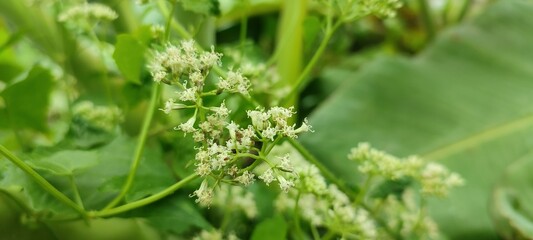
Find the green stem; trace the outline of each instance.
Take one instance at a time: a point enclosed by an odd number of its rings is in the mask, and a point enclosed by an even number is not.
[[[316,166],[324,176],[328,180],[336,185],[349,195],[355,193],[350,189],[339,179],[331,172],[320,162],[302,145],[297,141],[293,139],[289,138],[288,139],[289,143],[309,162]]]
[[[83,209],[84,209],[84,205],[80,194],[74,178],[71,174],[69,177],[69,181],[73,192],[74,193],[74,197],[77,204]]]
[[[363,186],[358,193],[356,198],[355,199],[354,204],[357,205],[358,205],[363,202],[365,195],[368,191],[370,187],[370,185],[372,181],[373,176],[372,175],[368,175],[364,183],[363,182]]]
[[[31,178],[45,190],[58,200],[64,204],[68,206],[83,216],[85,216],[88,214],[83,209],[57,189],[44,178],[34,170],[22,160],[14,155],[7,149],[4,146],[0,145],[0,154],[4,155],[5,157],[22,170]]]
[[[153,83],[151,97],[147,113],[146,113],[141,131],[138,137],[138,140],[132,164],[129,171],[127,179],[123,186],[119,195],[112,200],[103,210],[109,209],[117,205],[131,188],[135,177],[136,172],[140,162],[144,149],[145,144],[150,126],[156,109],[160,94],[161,90],[161,86],[159,84]]]
[[[319,234],[316,228],[316,226],[312,225],[311,223],[309,227],[311,229],[312,237],[313,235],[313,240],[319,240],[321,239]]]
[[[132,210],[152,203],[162,199],[170,195],[182,187],[186,184],[192,181],[199,176],[195,174],[192,174],[171,186],[160,192],[156,194],[140,200],[123,205],[115,208],[101,210],[90,215],[92,216],[97,217],[106,217],[111,216]]]
[[[240,35],[240,39],[241,57],[240,62],[242,65],[242,59],[244,56],[245,45],[247,33],[248,23],[248,17],[244,12],[241,18]],[[243,7],[244,11],[246,11],[248,6],[248,1],[245,1],[243,5],[245,5]]]
[[[295,227],[296,234],[298,235],[300,239],[304,239],[304,235],[301,229],[299,217],[299,206],[298,208],[300,198],[301,196],[301,191],[298,191],[295,202],[293,219]]]
[[[169,11],[167,7],[165,5],[166,0],[159,0],[161,1],[157,1],[157,5],[163,16],[168,16],[167,27],[168,27],[167,30],[171,26],[182,38],[187,39],[191,39],[192,35],[177,21],[172,17],[177,7],[177,1],[174,1],[173,5],[172,10]],[[165,40],[168,41],[169,39],[166,33],[165,35]],[[170,24],[170,25],[169,27],[168,24]]]
[[[462,21],[465,17],[469,11],[472,5],[473,1],[471,0],[466,0],[468,1],[464,1],[463,6],[462,4],[461,10],[458,16],[457,21],[458,22]]]
[[[435,31],[434,24],[432,19],[430,10],[426,0],[418,0],[419,5],[421,14],[421,18],[422,22],[427,34],[429,42],[433,39],[435,35]]]
[[[103,66],[103,75],[101,80],[103,85],[105,89],[105,93],[108,101],[113,102],[111,87],[108,76],[108,72],[109,72],[108,68],[105,63],[106,58],[105,55],[105,50],[103,46],[94,29],[95,29],[96,25],[91,27],[87,22],[86,24],[84,24],[85,29],[89,34],[90,38],[94,41],[98,48],[100,60]]]
[[[275,51],[277,71],[280,78],[279,84],[275,87],[293,87],[296,81],[301,74],[303,62],[303,43],[304,39],[303,35],[304,29],[303,25],[307,12],[308,0],[292,0],[290,1],[282,1],[282,7],[280,16],[277,42],[277,46]],[[280,105],[284,106],[294,106],[296,102],[295,94],[286,99],[287,100]]]
[[[303,90],[310,80],[309,75],[323,54],[331,38],[337,29],[342,25],[342,21],[338,21],[333,25],[331,26],[328,24],[325,35],[317,50],[309,62],[301,73],[296,81],[295,85],[292,87],[291,91],[285,98],[280,101],[282,105],[287,103],[299,93]]]

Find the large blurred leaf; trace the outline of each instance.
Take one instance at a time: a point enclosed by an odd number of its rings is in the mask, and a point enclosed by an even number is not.
[[[277,215],[267,219],[259,223],[255,228],[252,234],[251,240],[258,240],[281,239],[286,239],[287,231],[287,224],[281,215]]]
[[[525,154],[533,145],[533,43],[533,17],[533,2],[514,0],[497,2],[475,21],[460,26],[444,33],[433,45],[415,59],[395,58],[381,59],[355,75],[312,115],[311,122],[317,132],[302,136],[303,143],[331,169],[348,181],[357,181],[356,167],[345,159],[349,149],[359,142],[368,141],[378,148],[387,150],[396,155],[418,154],[430,160],[438,160],[466,178],[466,186],[452,192],[449,199],[432,201],[430,207],[433,215],[445,233],[455,239],[486,239],[495,238],[496,234],[489,217],[488,204],[491,187],[507,165]]]
[[[118,67],[124,76],[127,80],[137,84],[141,84],[140,78],[143,67],[144,61],[144,55],[146,48],[141,42],[131,35],[127,34],[122,34],[117,37],[117,41],[115,45],[115,49],[113,57]]]
[[[2,93],[7,108],[7,112],[9,119],[9,123],[15,128],[32,128],[41,131],[46,131],[47,127],[47,113],[50,93],[53,85],[51,72],[37,65],[29,72],[29,73],[26,79],[8,86]]]

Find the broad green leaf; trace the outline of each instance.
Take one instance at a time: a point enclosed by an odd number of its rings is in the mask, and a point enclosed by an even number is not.
[[[42,159],[38,159],[34,161],[29,161],[28,164],[36,169],[47,171],[55,175],[65,176],[69,176],[74,175],[75,172],[79,172],[85,169],[95,166],[98,162],[98,156],[97,152],[93,151],[69,150],[61,151],[49,156]]]
[[[360,142],[367,141],[377,148],[386,150],[395,155],[402,156],[417,154],[426,159],[441,162],[464,177],[467,185],[453,191],[448,199],[438,199],[430,202],[430,211],[445,234],[456,239],[491,239],[497,236],[489,215],[488,205],[492,187],[507,165],[527,153],[533,146],[533,57],[533,17],[533,1],[498,1],[477,19],[445,32],[422,54],[413,59],[394,57],[383,58],[353,75],[323,104],[312,114],[310,121],[316,132],[299,138],[318,158],[341,178],[352,184],[358,181],[356,165],[345,160],[349,150]]]
[[[75,214],[71,208],[67,207],[63,204],[54,198],[51,194],[47,192],[24,172],[15,166],[9,163],[2,169],[3,173],[0,182],[0,188],[17,194],[21,195],[28,206],[36,212],[41,212],[41,214],[45,215],[49,213],[54,214],[71,215]],[[51,182],[55,186],[61,188],[56,182]],[[3,159],[0,161],[7,161]]]
[[[127,34],[122,34],[117,37],[117,41],[115,45],[115,52],[113,53],[113,57],[119,69],[127,80],[140,85],[141,70],[143,69],[144,61],[144,54],[146,50],[146,46],[141,43],[141,42],[131,35]]]
[[[198,207],[190,198],[174,195],[149,206],[134,211],[129,215],[147,219],[150,225],[159,230],[179,235],[183,234],[195,227],[203,229],[212,229],[213,227],[203,216]]]
[[[53,84],[52,80],[53,78],[49,71],[37,65],[29,72],[27,77],[23,81],[17,82],[7,87],[2,93],[5,103],[10,125],[15,129],[22,128],[31,128],[40,131],[46,131],[48,127],[47,124],[47,114],[49,102],[49,97]]]
[[[502,180],[494,190],[491,203],[491,207],[497,229],[501,235],[507,239],[533,239],[533,207],[530,202],[533,202],[533,176],[530,172],[533,167],[533,154],[528,154],[508,167]]]
[[[99,160],[98,164],[84,172],[76,176],[76,180],[80,189],[80,193],[88,208],[92,208],[96,209],[103,206],[108,201],[119,192],[122,187],[130,168],[133,157],[136,144],[136,140],[123,136],[119,136],[109,144],[98,149]],[[166,166],[161,156],[160,150],[156,148],[147,146],[142,157],[132,188],[126,196],[126,201],[133,201],[138,199],[155,193],[171,185],[175,182],[170,171]]]
[[[255,228],[252,234],[251,240],[259,240],[282,239],[286,239],[287,231],[287,224],[281,215],[277,215],[267,219],[259,223]]]

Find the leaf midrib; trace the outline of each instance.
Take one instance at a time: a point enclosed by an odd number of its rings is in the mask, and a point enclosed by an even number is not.
[[[519,118],[510,120],[467,136],[450,143],[446,144],[424,153],[418,154],[423,158],[433,160],[440,160],[467,149],[477,146],[481,144],[507,135],[522,129],[533,126],[533,113],[526,115]]]

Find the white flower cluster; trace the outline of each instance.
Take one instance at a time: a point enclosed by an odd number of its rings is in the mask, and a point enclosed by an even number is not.
[[[387,179],[394,180],[406,177],[419,181],[422,187],[422,193],[438,196],[446,196],[451,188],[463,185],[464,181],[457,173],[453,173],[443,166],[434,162],[428,163],[417,157],[412,156],[405,159],[401,159],[378,150],[374,149],[367,143],[360,143],[357,147],[352,149],[350,154],[348,155],[348,159],[359,163],[359,171],[370,176],[381,176]]]
[[[223,234],[221,231],[217,230],[213,230],[209,231],[205,230],[202,230],[199,235],[198,235],[191,239],[196,240],[239,240],[239,239],[235,234],[231,233],[226,236],[226,238],[224,238]]]
[[[106,5],[98,3],[85,3],[85,4],[73,6],[60,13],[58,17],[58,21],[65,22],[71,20],[85,19],[108,20],[110,21],[118,18],[118,14],[112,9]]]
[[[392,229],[398,229],[401,236],[405,239],[442,239],[437,225],[431,217],[427,213],[427,209],[422,208],[416,204],[415,195],[414,191],[412,189],[408,189],[401,195],[401,199],[393,195],[389,195],[386,199],[380,199],[375,202],[375,205],[382,206],[381,211],[388,227]]]
[[[254,195],[250,192],[245,190],[239,186],[221,185],[217,190],[213,201],[213,205],[222,209],[230,208],[233,210],[240,210],[245,214],[247,218],[252,219],[256,217],[258,213],[257,207],[255,202]]]
[[[333,184],[327,184],[325,180],[316,166],[307,162],[296,152],[288,145],[284,144],[278,148],[276,154],[280,152],[290,152],[286,157],[292,159],[293,164],[291,167],[298,178],[295,182],[295,187],[286,194],[280,194],[276,201],[276,208],[281,211],[294,209],[298,195],[299,195],[298,206],[303,219],[315,226],[323,226],[335,231],[340,235],[355,239],[376,239],[378,234],[377,227],[368,212],[363,209],[353,205],[350,199],[346,194],[339,190],[337,186]]]
[[[212,67],[220,65],[221,54],[214,51],[213,47],[210,52],[204,51],[200,51],[196,48],[194,40],[187,40],[181,42],[178,46],[168,44],[163,52],[157,52],[150,66],[154,82],[162,82],[171,84],[174,83],[185,87],[190,80],[190,84],[194,92],[202,92],[205,78]]]
[[[96,106],[91,102],[87,101],[83,101],[76,104],[73,108],[73,118],[79,119],[90,125],[95,128],[106,131],[106,132],[110,132],[116,127],[118,123],[122,121],[122,115],[120,109],[116,107],[112,107]]]
[[[204,91],[205,80],[211,69],[220,64],[221,54],[215,53],[213,49],[209,52],[198,51],[193,40],[181,42],[179,46],[168,45],[165,51],[157,53],[150,67],[154,81],[178,86],[182,89],[178,94],[177,99],[169,99],[161,110],[169,114],[172,110],[189,109],[195,109],[193,116],[179,125],[174,129],[182,131],[185,135],[190,134],[197,144],[194,162],[196,174],[205,178],[210,177],[215,178],[218,186],[219,181],[248,186],[257,179],[253,169],[258,163],[265,162],[269,164],[270,168],[259,176],[267,185],[277,180],[281,189],[286,192],[294,186],[294,176],[280,173],[281,172],[291,172],[290,159],[282,157],[280,165],[270,165],[271,160],[267,159],[264,152],[267,148],[271,149],[276,142],[283,138],[297,138],[298,134],[312,130],[306,119],[300,126],[289,123],[295,112],[293,108],[273,107],[267,110],[258,108],[246,111],[251,124],[243,127],[232,121],[228,121],[231,110],[227,108],[224,100],[219,106],[213,107],[204,105],[203,97],[216,95],[222,92],[233,93],[249,96],[250,81],[238,71],[229,71],[226,76],[220,79],[215,90]],[[192,194],[201,205],[209,206],[213,197],[213,187],[209,187],[209,182],[205,179],[200,188]],[[250,161],[256,165],[249,167]]]
[[[378,234],[378,230],[374,221],[367,211],[361,208],[353,206],[348,197],[334,185],[330,183],[324,193],[319,195],[310,193],[300,194],[298,205],[302,219],[304,219],[314,226],[323,226],[335,231],[337,234],[348,237],[351,239],[377,239]],[[278,211],[293,211],[298,193],[292,190],[289,194],[280,194],[276,200],[275,205]]]

